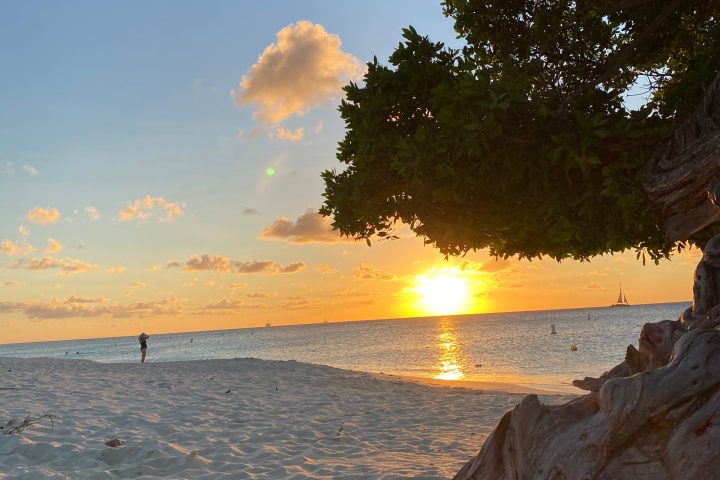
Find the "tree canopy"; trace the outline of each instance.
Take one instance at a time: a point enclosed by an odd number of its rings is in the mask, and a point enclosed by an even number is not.
[[[445,0],[443,13],[455,19],[455,28],[464,46],[456,50],[421,35],[412,26],[403,30],[403,38],[385,66],[376,59],[369,63],[363,84],[349,84],[339,109],[347,130],[336,154],[342,169],[323,172],[325,203],[320,210],[342,234],[365,240],[392,236],[399,221],[448,256],[488,247],[491,255],[586,259],[595,255],[632,249],[657,261],[687,244],[673,242],[662,232],[660,214],[645,195],[641,184],[642,170],[652,152],[669,137],[676,122],[691,112],[702,98],[704,88],[720,70],[719,1],[645,0]],[[625,95],[645,88],[649,100],[634,111],[625,104]],[[699,244],[709,235],[706,230],[688,241]]]

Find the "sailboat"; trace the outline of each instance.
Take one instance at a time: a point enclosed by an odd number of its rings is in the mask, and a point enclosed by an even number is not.
[[[623,294],[621,283],[620,285],[620,289],[618,297],[616,303],[615,303],[610,306],[615,307],[626,307],[630,306],[625,295]]]
[[[265,325],[266,329],[268,327],[271,327],[271,324],[269,320],[268,320]]]

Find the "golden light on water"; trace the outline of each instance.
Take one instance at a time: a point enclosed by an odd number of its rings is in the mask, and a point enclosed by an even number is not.
[[[446,315],[464,313],[468,308],[470,296],[470,289],[467,279],[455,268],[445,268],[440,270],[432,269],[425,274],[417,275],[415,279],[414,291],[418,296],[420,310],[427,314],[434,315]]]
[[[438,324],[438,358],[434,378],[444,380],[459,380],[465,377],[462,365],[463,355],[462,350],[457,340],[453,320],[449,318],[442,318]]]

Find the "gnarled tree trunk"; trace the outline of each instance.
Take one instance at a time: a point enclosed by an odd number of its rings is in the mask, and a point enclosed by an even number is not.
[[[626,360],[599,378],[586,378],[572,383],[589,393],[564,405],[544,406],[535,395],[529,395],[511,411],[505,414],[478,454],[457,473],[454,480],[577,479],[649,480],[720,479],[720,287],[720,235],[706,245],[703,257],[696,270],[692,306],[676,320],[645,324],[640,334],[639,349],[628,346]],[[665,232],[672,240],[682,240],[720,219],[720,77],[719,73],[707,90],[704,100],[695,113],[675,130],[673,137],[650,159],[645,172],[644,186],[650,198],[662,211]]]

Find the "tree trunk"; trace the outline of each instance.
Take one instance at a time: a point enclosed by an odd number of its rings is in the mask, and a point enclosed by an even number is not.
[[[675,321],[667,320],[642,326],[638,349],[628,346],[625,361],[600,377],[576,380],[573,385],[591,392],[559,407],[542,405],[536,395],[529,395],[511,411],[505,414],[478,454],[457,473],[453,480],[522,480],[526,479],[569,480],[633,480],[720,479],[720,330],[720,236],[716,236],[706,246],[696,270],[692,306]],[[670,240],[682,240],[720,219],[720,80],[719,73],[708,88],[698,110],[676,129],[672,138],[653,155],[646,168],[643,184],[650,198],[659,207],[664,220],[663,227]]]
[[[651,200],[660,210],[664,221],[663,226],[665,232],[671,240],[685,240],[693,234],[720,219],[720,181],[720,72],[707,89],[702,102],[695,112],[674,130],[672,138],[656,151],[647,164],[644,174],[643,185]]]

